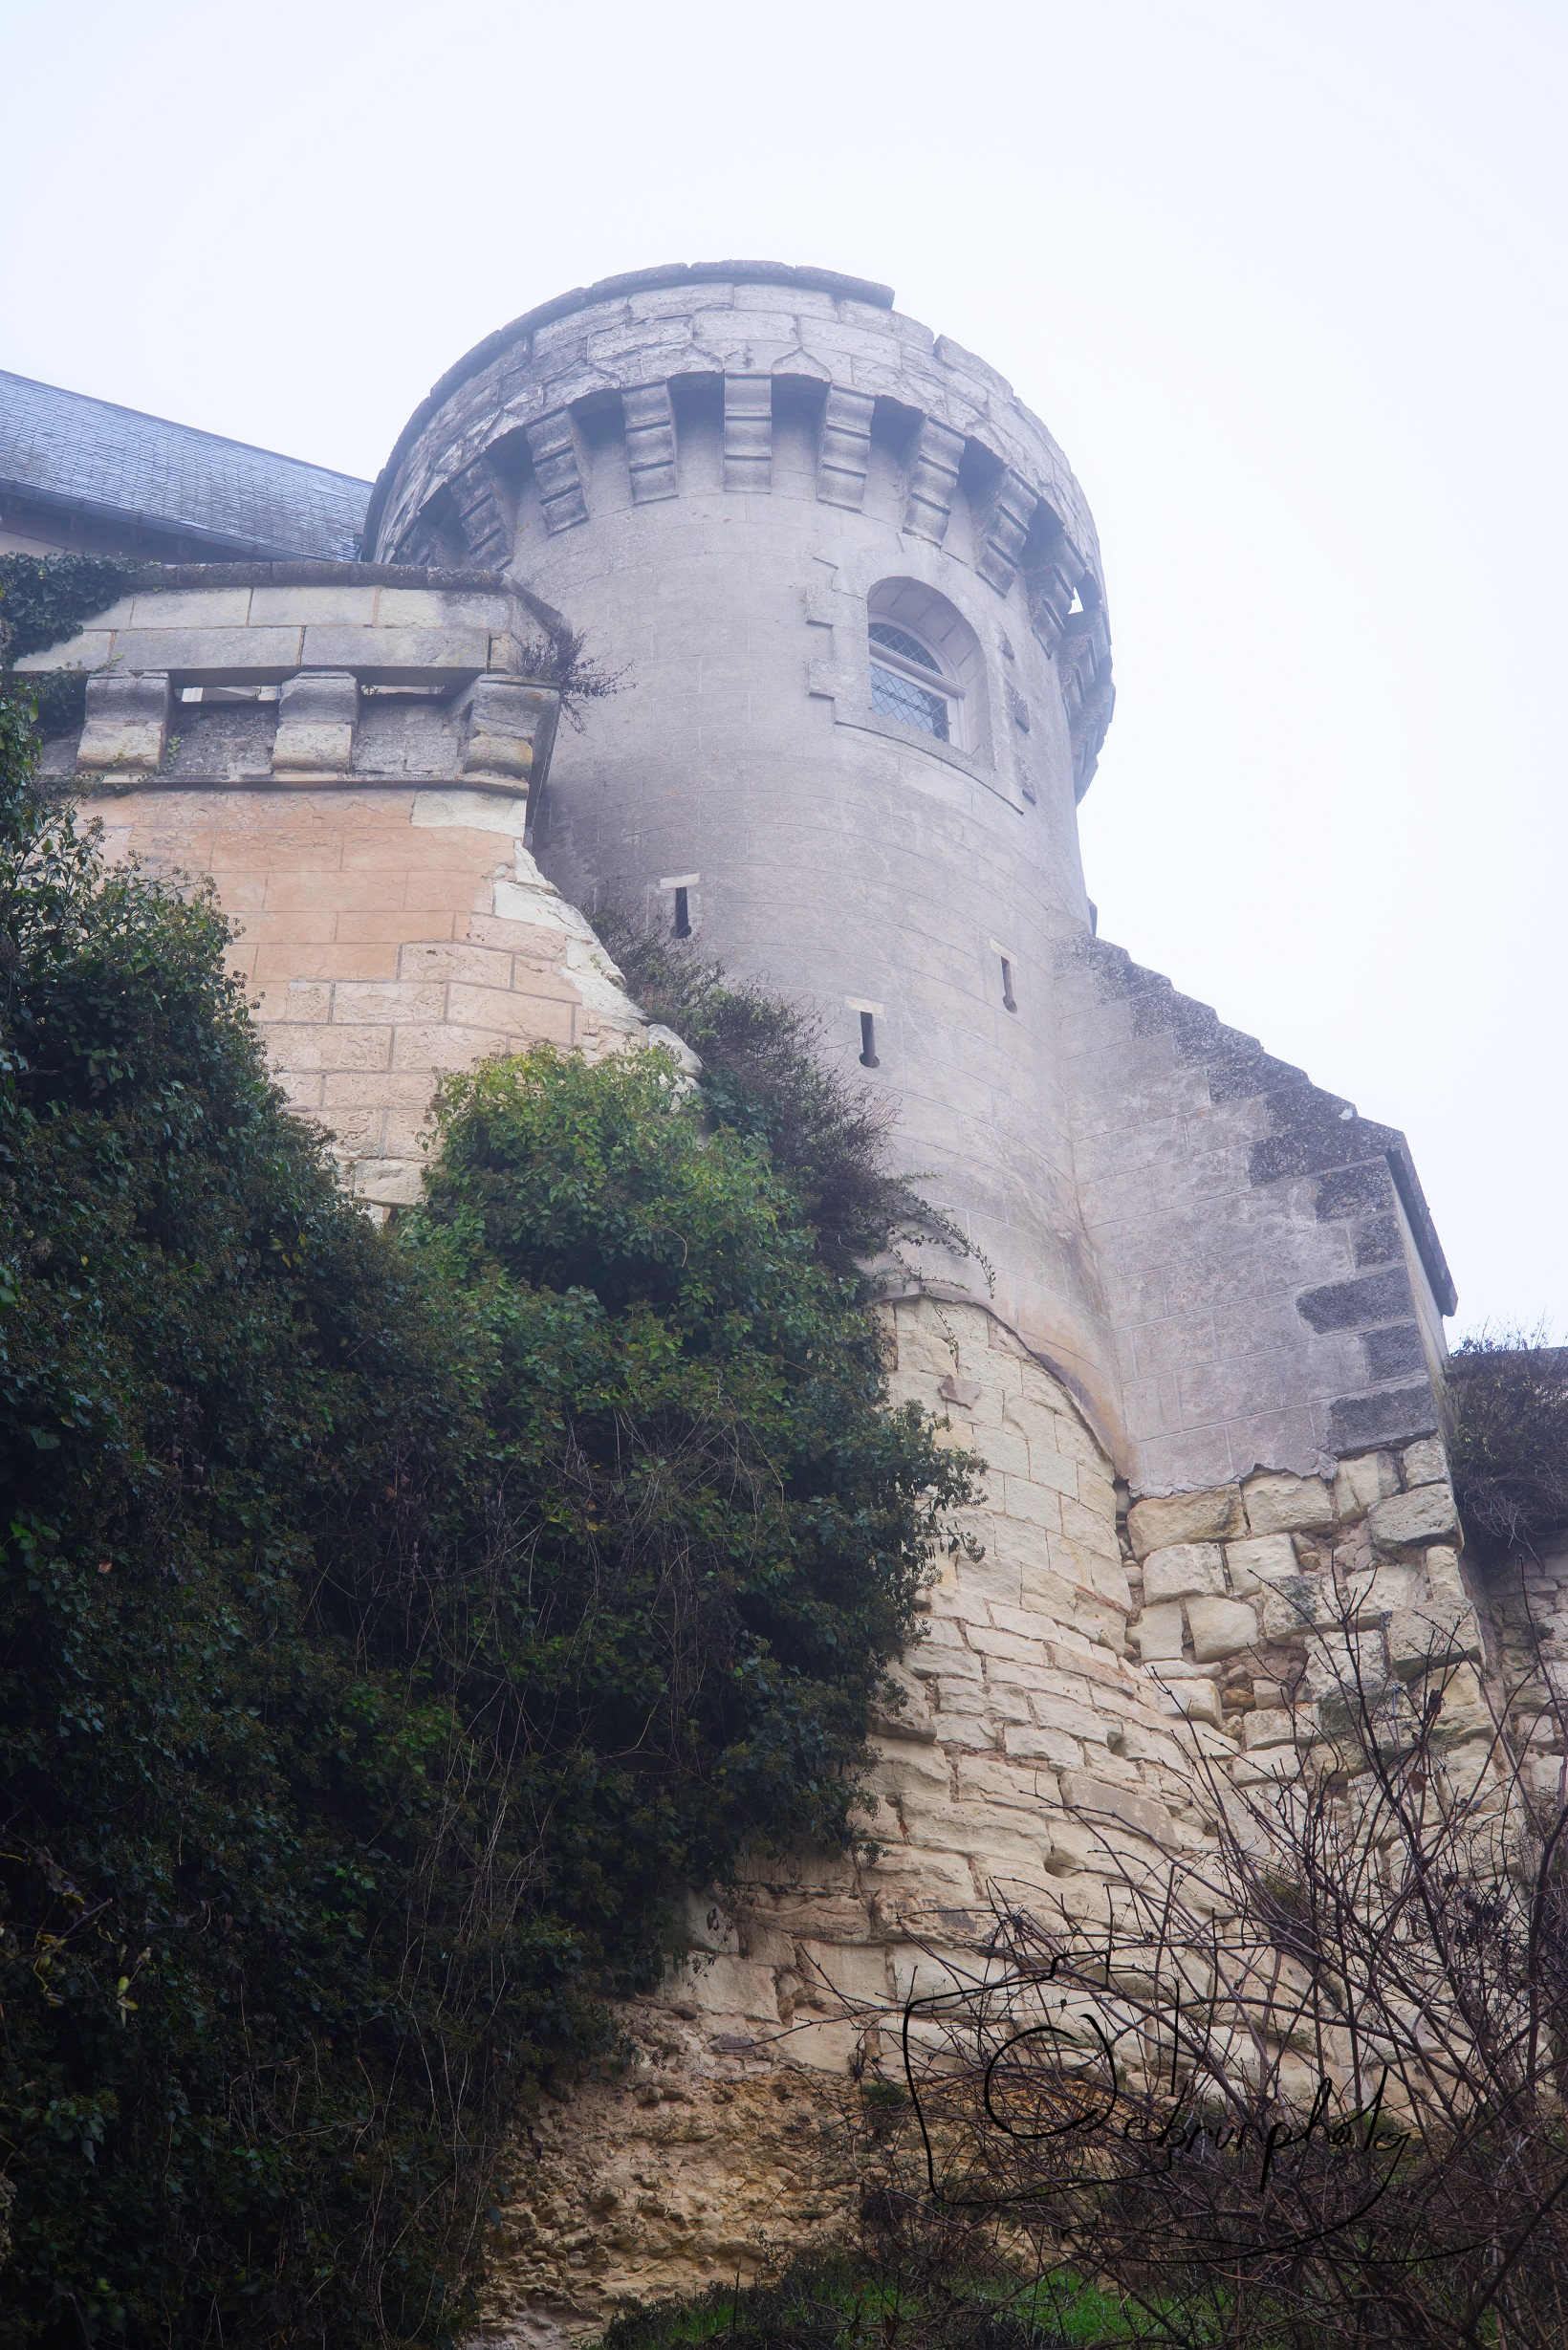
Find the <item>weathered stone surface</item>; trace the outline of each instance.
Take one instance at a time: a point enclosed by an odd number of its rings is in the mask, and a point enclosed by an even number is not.
[[[1295,1549],[1287,1534],[1275,1534],[1229,1542],[1224,1550],[1230,1589],[1238,1595],[1251,1594],[1262,1584],[1271,1584],[1296,1577],[1299,1571]]]
[[[1150,1552],[1163,1547],[1217,1541],[1247,1532],[1241,1491],[1238,1486],[1224,1486],[1217,1489],[1139,1501],[1128,1511],[1128,1534],[1135,1556],[1143,1559]]]
[[[464,775],[490,775],[527,782],[538,765],[541,773],[554,739],[560,697],[552,690],[488,675],[476,681],[472,694],[468,730],[461,758]]]
[[[1250,1531],[1256,1535],[1326,1528],[1334,1523],[1335,1513],[1332,1491],[1320,1478],[1264,1473],[1246,1482],[1243,1491]]]
[[[1446,1449],[1441,1440],[1433,1436],[1406,1447],[1401,1457],[1401,1468],[1405,1487],[1411,1489],[1447,1482],[1448,1471]]]
[[[1185,1634],[1184,1614],[1179,1600],[1168,1603],[1145,1607],[1137,1621],[1134,1636],[1141,1656],[1145,1663],[1180,1658],[1183,1653]]]
[[[1148,1603],[1183,1599],[1189,1594],[1223,1594],[1226,1588],[1223,1552],[1217,1544],[1193,1542],[1174,1545],[1148,1553],[1143,1561],[1144,1594]]]
[[[1334,1487],[1336,1515],[1341,1522],[1348,1523],[1362,1518],[1380,1500],[1399,1491],[1399,1474],[1391,1455],[1380,1451],[1344,1458],[1339,1465]]]
[[[359,686],[353,673],[338,671],[304,671],[281,685],[279,700],[279,717],[272,761],[273,772],[348,773],[352,766],[355,730],[359,714]]]
[[[1418,1488],[1382,1500],[1368,1512],[1368,1529],[1374,1540],[1385,1548],[1398,1549],[1415,1547],[1454,1536],[1458,1531],[1458,1517],[1451,1488],[1447,1483]]]
[[[164,755],[170,706],[170,682],[167,673],[103,670],[89,677],[86,687],[86,721],[76,754],[76,764],[83,772],[156,772]]]
[[[1253,1609],[1241,1600],[1215,1597],[1193,1597],[1187,1600],[1187,1616],[1191,1632],[1195,1659],[1200,1663],[1214,1661],[1238,1654],[1255,1644],[1259,1625]]]

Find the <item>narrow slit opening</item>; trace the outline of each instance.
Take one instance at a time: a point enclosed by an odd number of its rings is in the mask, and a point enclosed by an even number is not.
[[[880,1067],[880,1063],[875,1045],[875,1016],[867,1012],[861,1012],[860,1015],[861,1049],[859,1058],[861,1065],[868,1068]]]
[[[1004,1008],[1011,1013],[1016,1013],[1017,1006],[1013,991],[1011,961],[1005,956],[1000,958],[1002,978],[1003,993],[1002,997]]]
[[[685,939],[691,935],[687,887],[678,886],[674,892],[674,908],[673,934],[676,938]]]

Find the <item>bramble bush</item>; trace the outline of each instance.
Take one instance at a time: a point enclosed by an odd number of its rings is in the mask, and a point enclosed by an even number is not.
[[[887,1402],[860,1276],[838,1261],[765,1139],[706,1115],[657,1054],[588,1065],[542,1051],[452,1084],[425,1204],[395,1231],[374,1229],[338,1190],[325,1148],[271,1086],[211,896],[101,866],[91,834],[35,792],[28,707],[0,701],[0,2168],[13,2195],[0,2311],[3,2345],[447,2342],[468,2320],[497,2155],[538,2088],[615,2055],[605,1996],[650,1980],[676,1943],[671,1899],[685,1883],[722,1881],[743,1847],[867,1833],[857,1795],[865,1722],[968,1466]]]

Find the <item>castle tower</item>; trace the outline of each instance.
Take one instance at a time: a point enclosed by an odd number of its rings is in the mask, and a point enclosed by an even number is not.
[[[795,2243],[852,2212],[856,2180],[810,2152],[838,2143],[835,2085],[913,1990],[982,1964],[994,1888],[1055,1882],[1076,1916],[1104,1915],[1107,1851],[1155,1858],[1210,1834],[1216,1773],[1242,1788],[1294,1774],[1317,1730],[1281,1693],[1322,1666],[1303,1629],[1360,1591],[1357,1654],[1395,1677],[1417,1671],[1437,1627],[1455,1660],[1443,1735],[1485,1752],[1494,1733],[1439,1423],[1443,1328],[1454,1293],[1405,1143],[1094,935],[1075,825],[1110,710],[1108,637],[1094,531],[1079,490],[1047,432],[985,364],[894,312],[886,289],[813,271],[731,263],[642,272],[562,296],[491,337],[442,380],[403,434],[369,502],[363,558],[146,567],[89,627],[22,665],[84,671],[82,710],[45,750],[46,772],[94,797],[110,848],[216,881],[274,1069],[294,1103],[328,1125],[355,1193],[382,1214],[419,1195],[424,1118],[441,1072],[544,1040],[597,1055],[648,1034],[610,974],[587,916],[613,901],[818,1010],[829,1037],[896,1100],[898,1151],[991,1261],[941,1259],[949,1300],[896,1303],[889,1391],[937,1415],[988,1464],[966,1544],[929,1589],[927,1632],[901,1666],[906,1704],[879,1724],[877,1855],[780,1858],[730,1909],[692,1893],[690,1957],[622,2014],[636,2061],[533,2126],[494,2237],[485,2339],[562,2349],[627,2302],[754,2274],[759,2243]],[[552,605],[624,685],[560,734],[529,642]]]
[[[558,607],[625,685],[559,745],[530,832],[547,876],[588,912],[615,902],[819,1011],[828,1035],[897,1098],[899,1156],[994,1269],[991,1291],[974,1258],[928,1268],[1071,1387],[1135,1494],[1214,1489],[1261,1469],[1319,1475],[1346,1452],[1430,1433],[1452,1287],[1403,1136],[1369,1121],[1095,937],[1075,824],[1111,711],[1109,639],[1095,530],[1082,493],[1048,431],[985,362],[895,311],[888,289],[816,270],[725,262],[635,272],[560,296],[493,334],[443,378],[403,432],[369,501],[364,552],[374,562],[495,567]]]
[[[365,551],[374,561],[505,567],[561,610],[625,684],[558,745],[532,843],[549,879],[590,913],[611,902],[817,1010],[829,1037],[899,1098],[899,1156],[995,1268],[994,1311],[1084,1391],[1102,1425],[1118,1420],[1113,1351],[1078,1204],[1059,1061],[1054,956],[1063,940],[1091,931],[1075,820],[1111,709],[1109,644],[1094,525],[1078,486],[1047,431],[983,361],[893,311],[889,289],[823,272],[737,263],[641,272],[562,298],[494,336],[447,374],[404,434],[370,502]],[[987,1294],[972,1259],[940,1266],[957,1288]]]

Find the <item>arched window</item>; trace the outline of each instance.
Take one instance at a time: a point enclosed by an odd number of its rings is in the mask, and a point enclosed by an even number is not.
[[[953,688],[946,677],[938,656],[913,631],[882,619],[870,620],[872,706],[883,715],[907,722],[944,742],[957,742],[960,738]]]
[[[882,716],[918,729],[937,741],[974,754],[985,743],[983,663],[973,632],[946,599],[918,581],[891,578],[873,588],[868,602],[868,647],[872,708]]]

